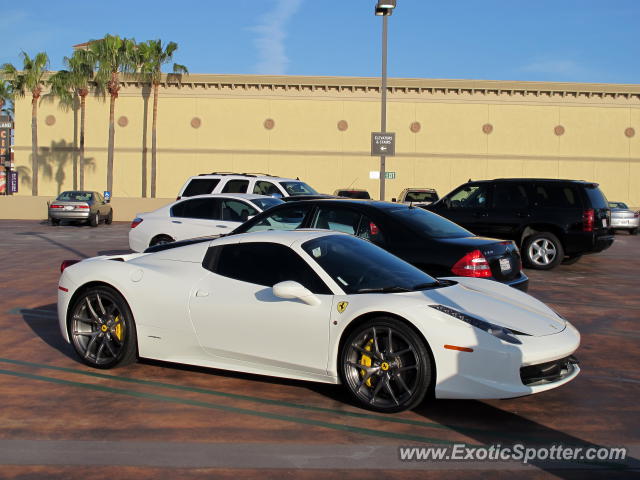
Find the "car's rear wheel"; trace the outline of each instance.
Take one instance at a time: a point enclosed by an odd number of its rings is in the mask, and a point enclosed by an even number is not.
[[[557,266],[564,259],[564,251],[561,243],[555,235],[549,232],[542,232],[531,235],[525,239],[523,251],[526,265],[533,269],[548,270]]]
[[[353,398],[364,408],[387,413],[397,412],[416,407],[424,399],[432,380],[432,364],[428,350],[422,339],[410,328],[397,319],[386,317],[381,317],[367,321],[357,327],[349,334],[344,343],[340,355],[340,373],[342,381]]]
[[[97,227],[99,223],[100,219],[99,212],[97,212],[91,216],[89,220],[90,226],[93,227]]]
[[[633,228],[629,230],[629,234],[632,235],[637,235],[638,233],[638,228]]]
[[[106,220],[105,219],[105,224],[110,225],[108,224],[112,224],[113,218],[113,210],[110,210]]]
[[[175,240],[171,237],[167,235],[162,234],[156,236],[150,241],[149,246],[150,247],[161,245],[174,242]]]
[[[60,224],[60,220],[49,217],[49,221],[52,226],[56,226]]]
[[[69,334],[76,351],[84,363],[96,368],[106,369],[131,363],[136,360],[137,350],[136,331],[133,316],[124,298],[112,288],[104,286],[90,287],[80,294],[74,302],[70,310],[69,321]]]

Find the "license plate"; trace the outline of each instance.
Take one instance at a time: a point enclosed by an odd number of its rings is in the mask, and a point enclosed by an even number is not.
[[[511,270],[511,264],[509,260],[504,258],[500,259],[499,258],[499,263],[501,271],[502,272],[507,272]]]
[[[603,227],[606,228],[607,226],[607,219],[603,219]]]
[[[75,208],[72,206],[66,206],[65,205],[64,210],[70,211],[68,210],[72,210]]]

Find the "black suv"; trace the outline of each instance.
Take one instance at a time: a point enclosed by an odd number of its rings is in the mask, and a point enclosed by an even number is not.
[[[576,262],[584,254],[600,252],[611,246],[615,238],[610,233],[610,211],[607,200],[596,183],[572,180],[516,178],[479,181],[471,181],[457,188],[435,203],[424,207],[459,224],[478,235],[509,239],[514,240],[521,249],[523,259],[530,268],[545,270],[553,268],[562,262],[566,264]]]

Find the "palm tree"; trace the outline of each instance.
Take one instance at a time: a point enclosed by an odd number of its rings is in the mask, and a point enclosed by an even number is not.
[[[120,87],[120,74],[135,71],[136,65],[135,40],[112,35],[107,35],[102,39],[89,42],[89,49],[95,57],[97,64],[97,71],[95,79],[99,87],[106,88],[110,96],[109,127],[107,171],[107,190],[113,192],[113,167],[115,132],[114,122],[115,112],[115,103]]]
[[[31,58],[24,50],[21,54],[23,61],[23,67],[22,71],[18,71],[16,67],[9,63],[5,63],[2,67],[2,76],[10,85],[13,92],[20,97],[24,96],[28,90],[32,96],[32,196],[38,196],[38,166],[37,113],[38,101],[42,93],[43,85],[43,78],[46,74],[49,61],[47,54],[43,52],[37,53],[35,57]]]
[[[92,50],[81,49],[75,51],[71,57],[64,57],[64,63],[68,70],[61,70],[50,77],[48,82],[54,95],[60,98],[62,104],[68,106],[75,106],[76,97],[80,99],[80,109],[81,115],[79,141],[79,189],[84,191],[85,135],[86,98],[89,93],[90,88],[90,83],[93,79],[96,61]]]
[[[13,92],[11,87],[11,83],[8,82],[0,78],[0,112],[4,109],[5,104],[13,101]]]
[[[158,104],[159,86],[161,82],[161,70],[163,65],[172,61],[173,55],[178,47],[177,43],[171,41],[163,47],[162,40],[149,40],[138,45],[139,65],[139,73],[143,78],[151,83],[153,88],[152,140],[151,184],[151,197],[156,198],[157,156],[157,124]],[[174,62],[172,71],[174,75],[188,74],[188,70],[186,66]]]

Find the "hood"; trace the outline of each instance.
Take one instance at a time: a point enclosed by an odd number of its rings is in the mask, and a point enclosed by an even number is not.
[[[418,292],[431,303],[444,305],[480,319],[533,336],[542,336],[555,334],[564,330],[567,322],[561,318],[552,310],[543,303],[527,294],[494,281],[472,278],[455,277],[457,285],[450,287]]]

